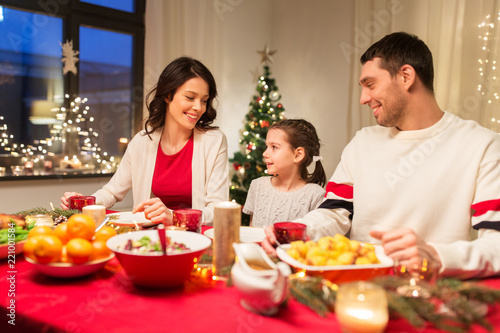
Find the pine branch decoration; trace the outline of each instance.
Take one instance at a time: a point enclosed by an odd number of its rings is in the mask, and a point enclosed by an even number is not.
[[[485,317],[488,304],[500,303],[500,291],[479,285],[473,282],[449,278],[438,279],[435,285],[423,284],[429,289],[431,297],[426,298],[422,297],[418,298],[401,296],[396,289],[408,282],[405,278],[394,276],[385,276],[373,279],[369,282],[377,284],[386,290],[391,317],[398,316],[407,320],[413,327],[422,328],[431,325],[444,331],[461,333],[469,331],[473,325],[479,325],[490,331],[494,329]],[[336,294],[337,286],[318,277],[301,277],[295,275],[290,278],[290,294],[299,302],[307,306],[324,318],[329,312],[333,312]]]
[[[58,217],[63,216],[67,218],[75,214],[80,213],[80,211],[76,210],[64,210],[60,208],[54,208],[54,210],[47,210],[46,208],[40,207],[36,207],[38,208],[34,208],[22,211],[17,213],[17,215],[27,216],[28,215],[40,215],[38,214],[51,215],[53,219]]]

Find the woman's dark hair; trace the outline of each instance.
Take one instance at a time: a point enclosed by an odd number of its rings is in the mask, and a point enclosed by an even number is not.
[[[293,149],[300,147],[304,148],[305,155],[299,167],[299,171],[302,179],[303,179],[308,183],[316,183],[323,187],[326,183],[326,176],[321,161],[316,161],[315,169],[311,175],[306,168],[313,162],[313,156],[320,156],[320,142],[315,127],[309,122],[303,119],[287,119],[276,122],[269,129],[279,129],[285,132],[289,143]]]
[[[172,98],[180,86],[190,79],[198,77],[204,80],[209,85],[209,96],[207,101],[206,110],[197,122],[195,127],[201,130],[205,130],[218,127],[211,125],[216,117],[217,112],[213,106],[213,101],[217,95],[216,83],[214,78],[209,69],[198,60],[188,57],[180,57],[171,62],[162,72],[155,87],[148,93],[146,99],[149,116],[144,125],[145,130],[148,135],[165,125],[165,120],[167,103],[165,101],[166,98]],[[152,96],[154,96],[152,100],[148,103]]]
[[[407,64],[413,67],[416,73],[425,86],[432,92],[434,92],[433,83],[434,75],[432,54],[426,44],[416,36],[403,32],[397,32],[385,36],[380,40],[369,47],[367,51],[361,56],[360,60],[362,65],[376,57],[381,58],[381,68],[387,70],[393,78],[399,71],[403,65]]]

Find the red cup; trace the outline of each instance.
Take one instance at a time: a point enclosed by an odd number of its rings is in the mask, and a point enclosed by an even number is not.
[[[94,196],[72,196],[68,198],[69,204],[69,209],[82,211],[83,207],[91,205],[95,205],[96,199]]]
[[[293,242],[291,241],[296,241],[300,240],[305,241],[307,240],[306,225],[301,223],[287,222],[277,222],[273,224],[274,228],[274,232],[277,240],[280,244],[287,244]]]
[[[200,233],[202,218],[202,211],[195,209],[178,209],[173,211],[173,225],[179,227],[188,229],[186,230]]]

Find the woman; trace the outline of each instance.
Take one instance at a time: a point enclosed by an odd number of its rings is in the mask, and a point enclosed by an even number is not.
[[[155,88],[147,94],[147,100],[154,96],[148,106],[149,116],[145,123],[145,129],[136,135],[129,144],[117,171],[108,183],[95,193],[96,201],[109,208],[122,199],[132,187],[134,204],[133,213],[142,212],[154,223],[172,224],[172,209],[191,207],[202,210],[204,223],[213,221],[213,208],[216,203],[228,200],[229,192],[229,178],[226,136],[216,127],[211,125],[216,117],[216,111],[213,106],[213,100],[217,96],[216,83],[211,73],[200,61],[187,57],[181,57],[170,63],[162,73]],[[79,193],[66,192],[61,199],[61,208],[68,209],[68,197]]]

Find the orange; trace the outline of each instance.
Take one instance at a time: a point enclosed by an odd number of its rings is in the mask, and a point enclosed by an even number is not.
[[[67,224],[67,234],[69,239],[78,238],[82,238],[91,241],[95,233],[95,223],[93,218],[87,215],[81,214],[74,214],[68,219]]]
[[[92,244],[88,240],[80,238],[74,238],[69,240],[67,244],[66,243],[67,256],[70,262],[77,264],[81,264],[89,261],[90,257],[92,253]]]
[[[94,236],[94,240],[102,240],[106,241],[110,238],[116,235],[117,235],[117,233],[115,229],[109,226],[103,226],[101,229],[96,232]]]
[[[37,261],[44,264],[52,262],[56,262],[60,260],[62,249],[62,243],[60,239],[54,235],[40,235],[36,242],[35,246],[33,251]]]
[[[99,259],[106,258],[111,255],[112,251],[106,246],[106,241],[104,240],[96,240],[92,242],[92,252],[90,257],[90,261]]]
[[[29,231],[28,236],[28,238],[32,237],[36,235],[52,235],[53,233],[53,229],[47,226],[37,226],[35,227]]]
[[[69,238],[67,234],[67,223],[61,223],[57,225],[53,231],[54,234],[60,239],[63,244],[65,244],[68,242]]]
[[[25,257],[28,257],[34,260],[37,260],[35,255],[34,252],[35,246],[37,242],[43,235],[36,235],[29,237],[26,241],[23,247],[23,250]]]

